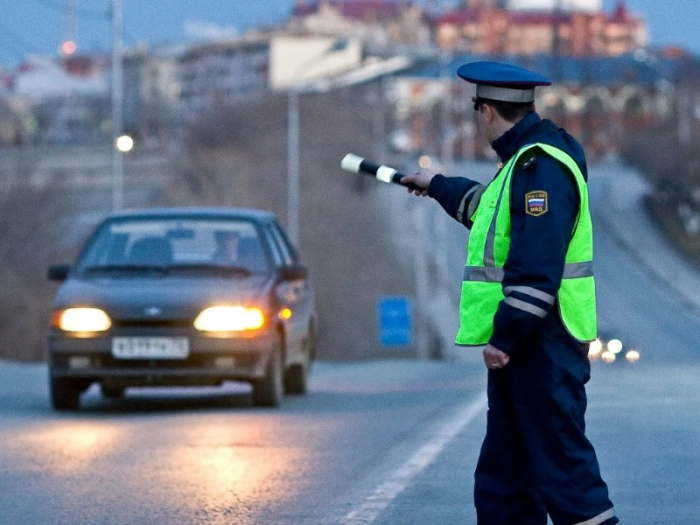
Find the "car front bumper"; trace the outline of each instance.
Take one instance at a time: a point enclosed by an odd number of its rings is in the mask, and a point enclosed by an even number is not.
[[[67,378],[92,382],[96,381],[127,386],[205,385],[218,384],[227,380],[250,381],[264,376],[269,357],[279,346],[279,337],[274,331],[262,331],[253,335],[232,334],[227,337],[216,337],[185,329],[163,331],[144,328],[114,331],[107,334],[93,337],[73,337],[57,331],[51,331],[48,338],[49,354],[49,367],[51,376],[57,378]],[[133,358],[126,359],[114,357],[112,350],[112,342],[114,337],[149,337],[188,338],[189,352],[186,358],[171,359]]]

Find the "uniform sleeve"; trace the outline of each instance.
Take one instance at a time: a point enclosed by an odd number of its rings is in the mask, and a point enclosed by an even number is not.
[[[485,189],[484,185],[470,179],[462,177],[446,177],[437,173],[433,178],[428,188],[428,195],[437,201],[450,216],[470,229],[472,224],[469,218],[472,216]]]
[[[572,237],[579,209],[579,195],[574,176],[558,162],[544,153],[539,153],[534,161],[514,174],[511,193],[511,245],[504,269],[503,291],[505,299],[500,302],[494,318],[494,332],[489,343],[509,354],[518,344],[529,339],[548,315],[556,315],[553,311],[561,283],[567,250]]]

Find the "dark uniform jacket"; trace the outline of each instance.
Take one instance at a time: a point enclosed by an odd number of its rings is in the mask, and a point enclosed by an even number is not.
[[[567,249],[571,240],[579,208],[579,196],[573,175],[560,163],[540,149],[534,149],[524,155],[514,169],[511,193],[511,240],[510,249],[504,268],[503,288],[516,286],[533,288],[555,298],[560,287]],[[544,311],[540,316],[501,301],[494,319],[494,331],[489,343],[504,352],[509,354],[546,330],[549,337],[573,340],[561,323],[557,302],[553,305],[523,292],[513,292],[513,296]],[[583,150],[576,140],[550,121],[541,119],[537,113],[532,112],[493,142],[492,146],[504,164],[523,146],[537,142],[549,144],[566,152],[575,160],[587,181],[587,170]],[[483,189],[480,183],[466,178],[435,175],[428,189],[429,196],[437,200],[449,215],[471,228],[469,218],[475,209]],[[547,192],[547,212],[538,216],[526,214],[525,195],[530,192]]]

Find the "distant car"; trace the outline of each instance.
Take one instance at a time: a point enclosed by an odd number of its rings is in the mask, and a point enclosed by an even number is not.
[[[53,406],[59,410],[78,410],[81,394],[92,384],[98,382],[105,397],[121,397],[128,387],[150,386],[219,385],[226,381],[251,382],[254,404],[262,406],[278,406],[284,393],[305,394],[314,353],[317,328],[314,292],[307,270],[273,214],[262,210],[211,208],[167,208],[113,214],[102,222],[90,237],[74,265],[51,265],[47,278],[62,282],[54,301],[48,338],[50,394]]]

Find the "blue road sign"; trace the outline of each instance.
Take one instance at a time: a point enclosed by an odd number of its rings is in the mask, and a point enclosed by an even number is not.
[[[390,347],[399,346],[407,346],[411,344],[411,315],[410,300],[405,297],[385,297],[378,300],[379,334],[379,338],[381,345]]]

